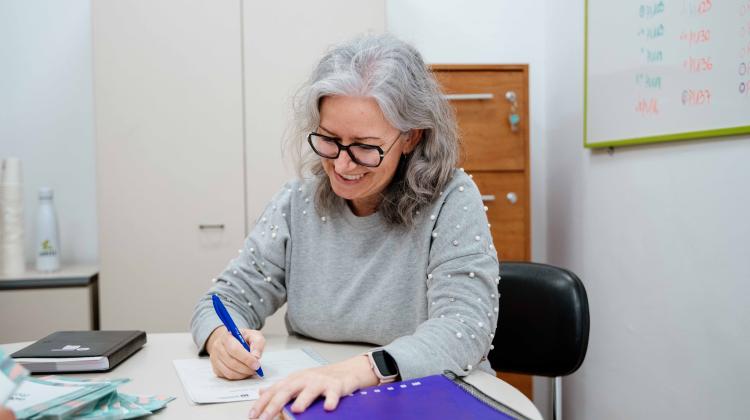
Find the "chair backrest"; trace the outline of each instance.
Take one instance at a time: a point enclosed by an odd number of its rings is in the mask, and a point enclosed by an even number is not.
[[[499,297],[499,315],[498,326],[493,342],[494,350],[490,352],[488,358],[494,370],[552,377],[568,375],[576,371],[584,360],[588,344],[589,328],[589,311],[586,291],[580,279],[570,271],[549,265],[525,262],[501,262],[500,267],[501,280],[498,285]]]

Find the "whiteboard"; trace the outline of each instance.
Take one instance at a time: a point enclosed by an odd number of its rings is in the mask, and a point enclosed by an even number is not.
[[[750,0],[586,0],[586,13],[584,108],[584,147],[600,147],[750,133]]]

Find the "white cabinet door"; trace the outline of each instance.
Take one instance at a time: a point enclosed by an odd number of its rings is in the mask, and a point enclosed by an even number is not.
[[[242,107],[241,24],[240,2],[235,0],[119,0],[92,2],[98,195],[102,329],[143,329],[149,332],[186,331],[195,301],[210,287],[210,278],[216,275],[236,253],[242,242],[245,230],[244,211]]]

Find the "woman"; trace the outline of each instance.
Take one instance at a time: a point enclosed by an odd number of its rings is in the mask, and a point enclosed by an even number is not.
[[[492,372],[486,360],[497,323],[498,262],[479,192],[469,175],[455,168],[458,148],[455,119],[434,78],[415,49],[389,35],[363,37],[336,47],[324,56],[296,100],[299,145],[313,151],[299,161],[302,180],[290,182],[272,199],[245,242],[244,247],[197,305],[192,318],[193,338],[200,349],[209,353],[215,374],[232,380],[251,376],[260,364],[265,339],[259,331],[267,317],[287,301],[287,331],[325,341],[366,342],[381,346],[372,352],[337,363],[296,373],[262,392],[249,417],[271,418],[293,399],[292,411],[302,412],[319,396],[325,396],[325,409],[334,410],[340,397],[360,388],[399,379],[407,379],[450,371],[463,376],[478,367]],[[222,325],[211,306],[210,294],[219,294],[254,351],[248,354]]]

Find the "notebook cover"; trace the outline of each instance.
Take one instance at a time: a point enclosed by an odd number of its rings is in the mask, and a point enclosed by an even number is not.
[[[291,412],[291,402],[285,406],[284,414],[293,419],[307,420],[341,418],[354,418],[358,420],[395,419],[412,419],[416,418],[437,419],[441,418],[460,419],[514,419],[514,418],[493,408],[474,397],[443,375],[434,375],[421,378],[362,389],[349,396],[342,398],[336,410],[328,412],[323,409],[324,399],[320,398],[303,413],[295,414]]]
[[[111,369],[141,348],[146,342],[146,333],[142,331],[60,331],[49,335],[26,347],[12,354],[11,357],[15,359],[24,358],[54,358],[107,357],[109,361],[109,369]]]

